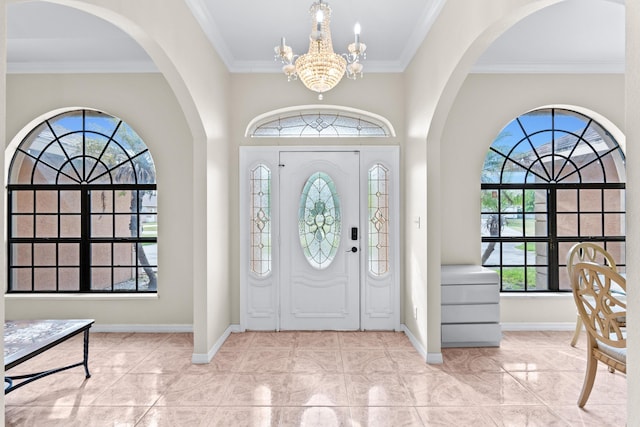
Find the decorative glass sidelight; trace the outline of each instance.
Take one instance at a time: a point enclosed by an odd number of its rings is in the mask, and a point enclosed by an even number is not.
[[[315,172],[309,178],[305,184],[301,195],[298,216],[300,241],[304,254],[311,266],[318,269],[323,269],[329,266],[335,257],[340,243],[341,223],[341,214],[339,198],[335,185],[330,176],[323,172]]]
[[[250,180],[251,212],[250,226],[251,240],[250,268],[252,272],[260,276],[267,276],[271,271],[271,171],[266,165],[262,164],[251,170]]]
[[[368,265],[370,273],[377,276],[383,275],[389,271],[389,193],[388,189],[389,181],[389,170],[379,163],[369,169],[368,174],[368,205],[369,223],[368,242],[369,250]]]

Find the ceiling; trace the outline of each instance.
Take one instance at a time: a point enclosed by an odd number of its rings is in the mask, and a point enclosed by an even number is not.
[[[567,0],[536,13],[519,22],[494,42],[476,62],[474,72],[624,72],[624,0]],[[154,64],[139,45],[121,30],[103,20],[78,10],[43,1],[16,2],[8,5],[8,35],[7,58],[9,72],[141,72],[156,71]],[[308,11],[313,0],[273,0],[267,1],[245,0],[185,0],[211,42],[231,72],[280,72],[279,64],[273,60],[273,48],[283,36],[296,54],[307,51],[311,20]],[[335,51],[341,54],[353,39],[353,26],[358,21],[362,28],[361,39],[367,46],[367,58],[364,62],[366,72],[402,72],[425,37],[445,0],[404,0],[400,2],[363,0],[329,0],[332,10],[331,30]]]

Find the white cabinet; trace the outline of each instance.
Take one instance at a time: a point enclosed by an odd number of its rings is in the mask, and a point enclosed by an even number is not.
[[[499,275],[494,271],[477,265],[443,265],[441,269],[442,339],[442,347],[478,347],[499,346],[501,339],[501,328],[499,322]]]

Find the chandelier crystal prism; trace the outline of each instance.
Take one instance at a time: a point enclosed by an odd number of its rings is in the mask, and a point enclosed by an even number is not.
[[[330,25],[331,9],[328,3],[318,0],[311,5],[309,13],[312,17],[312,23],[308,53],[300,55],[294,55],[291,47],[285,44],[285,38],[281,37],[281,43],[274,48],[276,60],[280,60],[283,64],[282,70],[289,80],[300,79],[305,86],[318,94],[318,99],[323,100],[323,93],[329,91],[338,84],[346,72],[348,78],[355,80],[363,75],[363,66],[360,61],[366,58],[366,45],[360,41],[360,26],[357,22],[354,29],[355,41],[347,46],[347,52],[341,55],[334,52],[331,38]]]

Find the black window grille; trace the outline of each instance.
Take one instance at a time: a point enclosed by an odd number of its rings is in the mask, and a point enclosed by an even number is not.
[[[612,254],[621,270],[625,268],[625,158],[621,148],[609,132],[594,120],[574,111],[547,107],[524,114],[507,125],[493,142],[485,159],[481,184],[482,264],[500,273],[502,292],[570,291],[569,279],[566,269],[566,255],[570,247],[577,242],[590,241],[599,244]]]
[[[75,292],[157,292],[157,195],[154,162],[148,149],[136,132],[120,119],[98,111],[88,110],[74,110],[53,117],[36,126],[20,144],[11,162],[9,173],[7,210],[8,220],[8,293]]]

